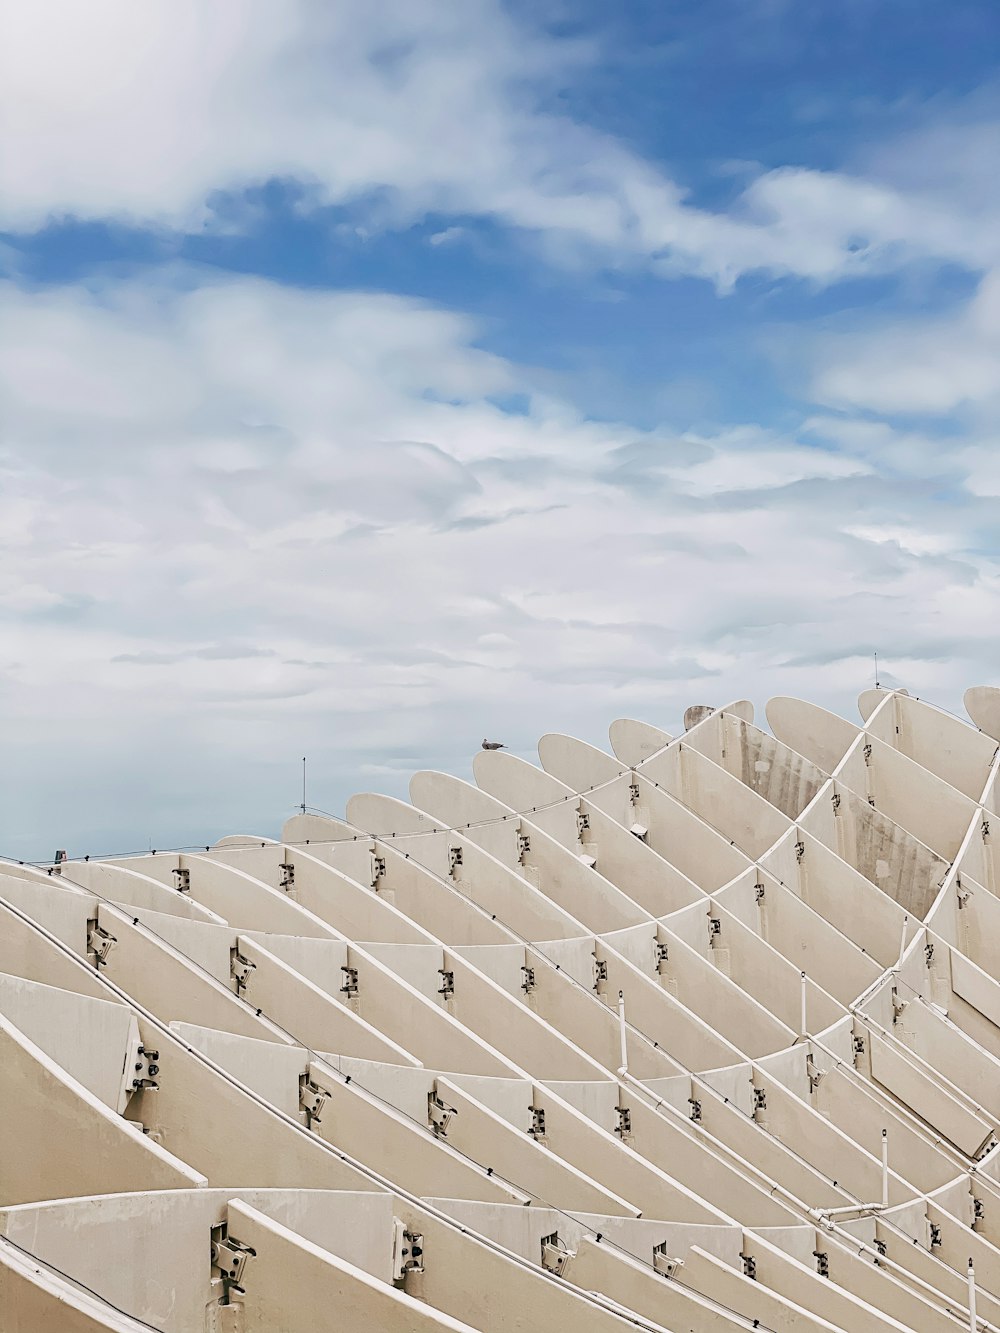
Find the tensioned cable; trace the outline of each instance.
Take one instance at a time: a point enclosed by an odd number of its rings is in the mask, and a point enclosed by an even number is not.
[[[444,1146],[482,1172],[485,1178],[497,1180],[528,1198],[534,1198],[546,1208],[559,1214],[579,1227],[583,1233],[621,1254],[633,1262],[656,1273],[655,1268],[610,1238],[599,1232],[574,1214],[548,1200],[536,1191],[523,1186],[482,1163],[465,1151],[445,1142]],[[763,1333],[776,1333],[772,1327],[727,1305],[715,1297],[675,1277],[668,1279],[688,1291],[700,1301],[733,1317],[749,1328],[759,1329]],[[614,1308],[610,1311],[636,1327],[659,1330],[663,1326],[651,1322],[644,1316],[602,1295],[566,1282],[567,1288],[586,1298],[594,1297],[600,1305],[609,1300]],[[323,1054],[315,1051],[308,1043],[301,1041],[288,1029],[239,995],[228,991],[237,1001],[253,1011],[258,1018],[262,1017],[276,1029],[286,1035],[314,1061],[331,1069],[336,1068]],[[345,1086],[353,1084],[374,1101],[388,1108],[394,1114],[413,1123],[422,1133],[431,1137],[437,1142],[441,1142],[426,1125],[376,1092],[366,1087],[352,1075],[344,1075],[342,1070],[336,1070],[344,1078]],[[383,1186],[387,1190],[405,1195],[409,1192],[405,1188],[385,1177],[371,1167],[352,1158],[336,1145],[316,1134],[315,1140],[333,1149],[339,1157],[370,1177],[386,1182]],[[219,984],[216,977],[195,959],[163,937],[136,917],[132,922],[183,955],[193,970],[203,974],[213,982]],[[246,1087],[227,1070],[197,1048],[182,1042],[183,1047],[205,1060],[221,1073],[229,1082],[235,1083],[245,1091]],[[514,1252],[508,1251],[498,1242],[487,1236],[489,1243],[534,1272],[540,1271],[538,1265],[533,1264]],[[445,1211],[442,1216],[446,1222],[464,1234],[478,1235],[474,1228],[464,1225]],[[114,909],[127,915],[122,906],[81,886],[76,886]],[[85,965],[82,957],[61,941],[53,940],[79,964]],[[114,1309],[118,1308],[82,1283],[77,1284]],[[169,1029],[169,1023],[157,1018],[157,1022],[175,1041],[180,1039]],[[741,1224],[735,1221],[730,1224],[718,1223],[743,1231]],[[45,1267],[48,1262],[31,1255],[34,1259]],[[426,1201],[418,1198],[420,1205],[426,1208],[430,1207]],[[145,1324],[156,1333],[162,1333],[151,1325]],[[269,1105],[260,1093],[255,1096]],[[53,1271],[60,1272],[54,1265],[48,1265]],[[123,1311],[118,1311],[130,1318],[136,1318]],[[441,1214],[441,1209],[430,1209]],[[97,975],[104,979],[98,968]],[[430,1306],[427,1308],[436,1309],[441,1307]],[[773,1293],[780,1298],[781,1293]],[[34,925],[30,918],[25,918]]]
[[[466,825],[460,825],[452,827],[446,826],[435,826],[430,829],[416,831],[412,833],[400,835],[404,839],[409,837],[420,836],[424,833],[461,832],[463,828],[481,827],[485,825],[502,823],[512,819],[524,817],[531,814],[565,803],[572,800],[578,800],[586,793],[580,792],[581,793],[572,792],[561,796],[547,803],[543,803],[523,812],[510,812],[504,815],[496,816],[492,818],[479,821],[473,821]],[[397,835],[393,833],[389,835],[378,835],[360,834],[355,836],[352,840],[356,841],[368,838],[379,841],[388,842]],[[313,844],[317,845],[321,842],[328,842],[338,843],[347,841],[347,837],[327,840],[305,840],[305,843],[283,843],[282,845],[297,846]],[[593,791],[599,786],[605,786],[616,780],[626,773],[634,772],[633,768],[625,768],[618,771],[614,778],[610,778],[604,783],[594,785],[586,790]],[[630,1029],[638,1035],[655,1047],[661,1049],[658,1042],[653,1041],[648,1035],[630,1025]],[[539,949],[530,941],[524,941],[527,947],[532,948],[532,951],[542,956],[547,958],[543,951]],[[684,1070],[691,1076],[697,1078],[701,1081],[701,1076],[690,1070]],[[673,1060],[681,1069],[686,1069],[682,1061]],[[514,931],[510,927],[506,927],[516,938],[522,938]],[[310,807],[310,809],[322,814],[326,815],[327,812],[318,810],[318,808]],[[132,853],[129,855],[144,855],[148,853],[139,852],[137,853]],[[806,1159],[799,1158],[805,1164],[811,1166]],[[748,858],[748,866],[756,864]],[[252,845],[252,840],[247,839],[247,845]],[[710,820],[703,821],[713,827]],[[705,817],[695,812],[700,819]],[[94,897],[102,897],[99,894],[95,894]],[[850,1195],[850,1191],[844,1190],[844,1192]],[[575,984],[576,979],[571,977]],[[551,963],[553,960],[546,959]],[[288,1033],[289,1037],[294,1034]],[[916,1239],[912,1237],[907,1237],[910,1239]],[[335,819],[336,816],[329,816]],[[35,863],[44,865],[45,863]],[[559,964],[554,964],[557,968]],[[787,1149],[788,1145],[783,1145]],[[493,920],[497,919],[494,915]],[[654,784],[658,787],[660,784]],[[783,881],[777,881],[783,884]],[[176,849],[179,850],[187,850],[185,849]],[[586,989],[581,986],[581,989]],[[914,993],[920,994],[915,991]],[[261,845],[267,845],[263,843]],[[759,1126],[757,1128],[763,1128]],[[156,934],[155,930],[153,933]],[[716,831],[721,832],[721,830]],[[904,983],[908,985],[909,983]],[[908,1234],[904,1232],[903,1234]]]
[[[567,793],[550,801],[536,806],[521,812],[510,812],[506,814],[492,817],[479,821],[472,821],[467,824],[451,826],[444,824],[424,830],[418,830],[413,833],[400,835],[400,840],[404,842],[411,837],[418,837],[424,834],[437,834],[449,832],[460,832],[466,829],[477,828],[506,822],[512,819],[519,819],[531,814],[552,808],[569,801],[581,799],[586,793],[582,791]],[[344,837],[332,839],[308,839],[301,841],[284,842],[274,845],[291,846],[315,846],[345,843],[349,840],[346,835]],[[351,836],[350,841],[362,841],[370,839],[374,841],[379,841],[391,846],[397,835],[393,833],[386,835],[379,835],[360,833]],[[784,888],[790,888],[780,877],[760,866],[759,860],[754,860],[747,856],[747,867],[741,874],[752,868],[763,869],[770,877],[775,879]],[[592,791],[607,786],[627,773],[634,774],[635,770],[631,768],[623,768],[612,778],[601,784],[596,784],[585,790]],[[526,940],[505,923],[499,923],[512,934],[535,952],[547,958],[542,951],[535,946],[532,941]],[[722,836],[725,837],[724,832],[715,826],[699,812],[691,811],[694,816],[700,819]],[[649,1042],[653,1046],[660,1050],[659,1043],[650,1038],[633,1027],[632,1030]],[[310,810],[329,818],[337,819],[338,817],[316,807],[309,807]],[[256,841],[248,838],[243,846],[250,847],[256,845]],[[878,986],[884,984],[885,977],[881,977],[874,985]],[[143,856],[149,853],[140,852],[129,854],[133,856]],[[701,890],[710,901],[713,896],[706,891]],[[679,738],[676,742],[670,742],[681,748],[681,743]],[[674,1062],[684,1069],[683,1062],[675,1060]],[[268,845],[267,841],[261,841],[261,847]],[[789,831],[795,826],[790,822]],[[654,787],[659,788],[659,784],[654,782]],[[645,781],[651,780],[643,774]],[[692,1070],[692,1076],[699,1077]],[[669,797],[671,793],[667,792],[668,798],[677,799]],[[497,920],[495,913],[492,920]],[[658,920],[651,915],[651,920]],[[241,844],[234,844],[238,848]],[[781,836],[787,836],[787,832]],[[89,860],[88,856],[83,860]],[[669,930],[669,924],[665,927]],[[196,850],[200,852],[200,847]],[[47,863],[39,863],[43,865]]]
[[[566,794],[547,803],[543,803],[523,812],[511,812],[505,815],[492,817],[492,818],[464,825],[435,827],[427,830],[421,830],[414,834],[401,835],[401,839],[405,839],[412,836],[419,836],[423,833],[440,833],[453,831],[460,832],[464,828],[480,827],[485,825],[505,822],[513,818],[519,818],[530,813],[534,813],[540,810],[547,809],[566,802],[570,800],[578,799],[585,794],[575,792]],[[553,963],[551,959],[531,941],[526,939],[506,923],[501,921],[500,924],[511,934],[518,939],[533,951],[543,957],[559,970],[559,965]],[[303,842],[284,842],[275,845],[291,846],[320,845],[345,843],[349,840],[346,837],[327,840],[314,840],[310,839]],[[364,834],[359,834],[352,837],[351,841],[365,840],[369,837],[376,841],[381,841],[391,846],[391,841],[396,835],[389,835],[389,837]],[[631,1030],[644,1039],[649,1044],[657,1049],[662,1049],[657,1041],[649,1037],[639,1029],[630,1024]],[[682,1061],[674,1059],[674,1063],[678,1065],[684,1072],[688,1072],[693,1077],[698,1077],[700,1082],[702,1076],[694,1071],[687,1070]],[[626,768],[619,771],[615,779],[609,779],[608,783],[600,785],[606,785],[627,773],[634,772],[631,768]],[[787,889],[788,887],[783,880],[769,871],[765,871],[781,885]],[[760,868],[758,862],[753,861],[748,857],[747,870],[755,866]],[[248,847],[256,845],[255,841],[248,838],[245,846]],[[318,808],[309,807],[326,816],[327,812],[318,810]],[[260,845],[264,846],[268,845],[267,841],[262,841]],[[149,853],[134,853],[139,856],[146,855]],[[493,920],[498,920],[495,914],[491,914]],[[434,877],[443,883],[445,882],[435,875]],[[710,899],[712,895],[706,893],[706,898]],[[478,904],[474,904],[477,908],[485,913],[484,909],[479,909]],[[883,978],[880,978],[878,984],[882,984]],[[593,791],[596,787],[592,787],[587,790]],[[696,817],[703,818],[695,812],[691,812],[696,814]],[[335,816],[329,815],[330,818],[338,818]],[[656,919],[651,916],[651,921]],[[861,1086],[865,1088],[863,1081]],[[710,824],[710,821],[703,821]],[[650,781],[647,777],[645,781]],[[451,889],[451,885],[446,886]],[[659,784],[653,784],[658,787]],[[669,929],[669,925],[665,928]]]
[[[127,1319],[138,1327],[148,1330],[152,1333],[163,1333],[162,1329],[123,1309],[108,1298],[97,1292],[81,1280],[61,1269],[51,1261],[41,1257],[25,1247],[8,1235],[0,1234],[0,1246],[5,1245],[10,1246],[26,1257],[41,1270],[46,1270],[57,1275],[72,1286],[88,1294],[104,1306]]]
[[[277,1029],[287,1036],[318,1062],[330,1067],[330,1063],[321,1053],[317,1052],[307,1043],[301,1040],[290,1030],[259,1008],[255,1006],[238,994],[234,997],[241,1003],[255,1012],[257,1017],[263,1017]],[[139,917],[134,917],[132,925],[139,927],[164,943],[180,952],[188,961],[193,970],[204,975],[214,984],[220,984],[217,977],[195,959],[161,935],[152,927],[141,921]],[[522,1186],[518,1182],[499,1177],[520,1192],[537,1199],[548,1207],[566,1217],[592,1236],[598,1235],[589,1225],[583,1222],[572,1213],[546,1200],[534,1191]],[[361,1090],[375,1101],[388,1107],[398,1114],[411,1121],[425,1134],[433,1134],[427,1126],[393,1104],[379,1094],[368,1088],[349,1075],[345,1076],[340,1069],[338,1071],[346,1082],[355,1082]],[[812,1171],[817,1171],[816,1167],[791,1146],[780,1139],[764,1126],[759,1124],[751,1117],[747,1117],[750,1123],[754,1124],[758,1130],[774,1140],[802,1164]],[[110,907],[124,915],[128,915],[127,906],[117,903],[101,894],[82,885],[76,885],[77,888],[103,902]],[[915,1244],[920,1244],[919,1238],[908,1233],[896,1220],[885,1215],[880,1215],[881,1220],[892,1230],[896,1231],[908,1241]],[[488,1168],[469,1154],[449,1144],[448,1147],[487,1175],[496,1177],[497,1173],[492,1168]],[[805,1224],[815,1226],[815,1219],[809,1216],[808,1206],[801,1201],[797,1201],[784,1186],[779,1185],[775,1182],[778,1189],[797,1205],[798,1209],[806,1214],[806,1220]],[[866,1206],[864,1201],[845,1186],[841,1185],[830,1177],[828,1181],[855,1203],[862,1207]],[[689,1076],[698,1080],[700,1085],[703,1081],[703,1077],[696,1072],[687,1068],[682,1061],[669,1057]],[[632,1028],[636,1035],[658,1049],[663,1049],[657,1042],[640,1029]],[[605,1007],[598,997],[592,995],[577,979],[566,973],[572,983],[583,992]],[[735,1105],[720,1093],[707,1084],[703,1084],[709,1093],[718,1100],[730,1105]],[[556,963],[535,946],[530,946],[530,941],[523,941],[546,960],[556,970],[564,970]],[[719,1141],[704,1131],[704,1135],[719,1143],[719,1145],[726,1153],[735,1155],[737,1159],[742,1161],[730,1146]],[[623,1254],[644,1265],[645,1261],[638,1259],[623,1247],[614,1247],[621,1248]],[[932,1259],[937,1260],[950,1274],[957,1272],[932,1255]],[[679,1283],[701,1297],[705,1296],[687,1283]],[[916,1281],[921,1281],[917,1276],[906,1269],[901,1269]],[[668,1105],[658,1098],[653,1109],[658,1110],[661,1105]],[[749,1317],[741,1315],[739,1311],[731,1310],[732,1313],[744,1319]],[[947,1297],[942,1292],[939,1298],[946,1301]],[[511,930],[511,934],[518,935],[510,927],[504,927]],[[235,994],[224,987],[227,994]],[[740,1226],[739,1222],[734,1222],[733,1225]],[[652,1265],[645,1264],[646,1267],[652,1268]],[[681,1117],[687,1123],[686,1117]],[[79,959],[80,955],[73,955]],[[614,1244],[609,1240],[607,1244]],[[844,1244],[844,1238],[840,1238]],[[728,1310],[730,1307],[722,1307]],[[672,1280],[677,1281],[676,1277]]]

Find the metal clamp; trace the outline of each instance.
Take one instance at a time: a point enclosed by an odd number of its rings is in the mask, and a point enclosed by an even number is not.
[[[311,1128],[321,1122],[321,1113],[331,1095],[329,1091],[315,1082],[307,1071],[299,1076],[299,1106],[305,1115],[307,1128]]]
[[[87,952],[94,955],[95,966],[99,968],[101,964],[105,964],[111,949],[117,944],[117,938],[100,926],[96,917],[87,921]]]
[[[230,1304],[230,1292],[235,1291],[241,1295],[246,1294],[242,1281],[248,1260],[256,1255],[256,1251],[251,1247],[243,1244],[228,1235],[228,1223],[223,1222],[211,1228],[211,1254],[212,1276],[222,1280],[223,1286],[222,1304]]]
[[[447,1130],[451,1121],[458,1113],[457,1109],[442,1100],[436,1090],[428,1092],[428,1120],[435,1136],[443,1138],[447,1136]]]
[[[570,1260],[575,1257],[575,1252],[571,1252],[556,1232],[541,1238],[541,1265],[548,1271],[561,1277]]]

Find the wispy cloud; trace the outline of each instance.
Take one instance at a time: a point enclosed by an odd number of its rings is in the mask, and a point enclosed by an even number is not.
[[[0,114],[7,129],[0,188],[2,219],[14,230],[34,229],[52,217],[121,218],[168,228],[240,227],[241,210],[231,197],[270,180],[295,182],[301,208],[365,203],[364,229],[405,226],[426,215],[488,218],[536,237],[550,262],[646,266],[664,276],[693,273],[726,287],[748,272],[797,276],[820,284],[892,270],[927,255],[979,269],[998,261],[996,218],[957,205],[947,179],[930,195],[925,184],[872,158],[867,171],[854,175],[790,166],[757,174],[726,211],[695,207],[686,189],[657,163],[583,118],[557,112],[558,94],[579,84],[600,54],[598,45],[556,36],[515,17],[497,0],[443,6],[411,0],[266,3],[207,7],[194,0],[97,0],[83,7],[38,0],[7,15]],[[991,156],[988,137],[965,137],[965,171],[985,168]],[[433,233],[435,244],[456,236],[451,224]]]

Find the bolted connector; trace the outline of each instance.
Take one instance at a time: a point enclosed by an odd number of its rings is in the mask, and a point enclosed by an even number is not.
[[[424,1250],[422,1233],[410,1231],[404,1222],[394,1216],[393,1221],[393,1248],[392,1261],[394,1282],[403,1283],[410,1272],[420,1273],[424,1272],[423,1256]]]
[[[576,1256],[562,1241],[557,1233],[552,1233],[541,1238],[541,1264],[544,1269],[561,1276],[570,1260]]]
[[[240,953],[238,947],[234,946],[230,949],[231,975],[236,984],[237,995],[241,993],[247,986],[252,973],[256,970],[256,965]]]
[[[443,1138],[447,1136],[447,1130],[451,1121],[458,1113],[456,1108],[444,1102],[435,1090],[428,1093],[428,1120],[435,1136]]]
[[[117,944],[117,938],[100,926],[96,917],[87,922],[87,951],[94,956],[95,967],[99,969],[101,965],[105,964],[112,948]]]
[[[529,1108],[531,1114],[532,1120],[527,1132],[532,1137],[537,1140],[545,1139],[546,1131],[545,1109],[532,1104]]]

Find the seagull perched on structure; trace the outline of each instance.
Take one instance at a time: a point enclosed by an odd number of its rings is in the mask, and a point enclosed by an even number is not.
[[[482,749],[488,751],[493,751],[505,748],[503,743],[488,740],[484,738],[482,742]]]

